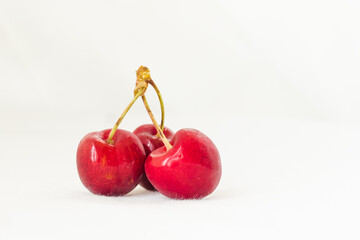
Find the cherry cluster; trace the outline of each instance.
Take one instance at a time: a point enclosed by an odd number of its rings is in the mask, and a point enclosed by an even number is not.
[[[150,76],[150,72],[148,68],[141,66],[137,71],[137,79],[133,98],[112,129],[89,133],[80,141],[77,151],[77,167],[80,180],[87,189],[95,194],[110,196],[119,196],[127,194],[139,184],[147,190],[158,191],[169,198],[180,199],[199,199],[211,194],[217,186],[221,177],[221,164],[219,152],[213,142],[203,133],[194,129],[182,129],[175,133],[164,125],[164,104],[159,90]],[[139,126],[132,133],[118,128],[120,123],[133,104],[140,96],[153,123]],[[145,93],[149,84],[154,88],[158,96],[161,107],[162,116],[160,126],[156,121],[150,109]]]

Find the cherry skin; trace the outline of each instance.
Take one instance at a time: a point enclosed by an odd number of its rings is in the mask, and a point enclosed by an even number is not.
[[[147,157],[150,153],[164,145],[157,133],[157,131],[153,124],[144,124],[135,129],[133,132],[140,140],[145,148],[146,153]],[[149,181],[145,173],[144,173],[142,178],[140,182],[140,185],[146,189],[152,191],[156,191],[156,190]],[[167,139],[170,141],[174,134],[173,131],[166,127],[164,127],[163,132]]]
[[[118,196],[127,194],[136,187],[140,180],[144,171],[144,162],[146,158],[145,150],[141,142],[133,133],[123,130],[117,129],[113,137],[113,143],[111,144],[106,141],[110,133],[111,129],[100,131],[87,134],[80,142],[77,151],[77,168],[80,179],[84,186],[92,193],[109,196]]]
[[[179,199],[196,199],[205,197],[214,191],[220,181],[222,169],[219,152],[213,142],[205,135],[199,131],[194,129],[180,129],[174,136],[170,142],[173,146],[168,152],[164,146],[152,152],[147,158],[145,162],[145,171],[148,178],[152,185],[162,194],[170,198]]]

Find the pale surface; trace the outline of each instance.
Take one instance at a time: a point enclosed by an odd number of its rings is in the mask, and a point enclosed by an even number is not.
[[[348,0],[269,1],[265,0],[245,1],[164,1],[89,1],[1,0],[0,5],[0,239],[183,239],[359,239],[360,139],[360,14],[360,2]],[[77,144],[86,133],[112,127],[131,98],[135,80],[135,70],[141,65],[147,65],[163,96],[166,110],[166,125],[175,131],[187,127],[199,129],[210,137],[218,147],[222,158],[223,174],[220,184],[212,195],[200,201],[176,201],[138,188],[126,197],[109,198],[92,195],[82,185],[77,175],[75,160]],[[120,127],[132,131],[141,124],[150,122],[141,103],[137,101]],[[161,116],[154,91],[149,90],[148,99],[156,117]]]
[[[104,197],[92,195],[81,184],[78,178],[75,165],[76,145],[82,134],[55,133],[51,136],[46,134],[2,135],[0,140],[2,165],[0,172],[1,203],[0,208],[1,234],[8,240],[10,236],[23,238],[29,236],[39,239],[57,238],[63,239],[70,235],[90,239],[114,236],[136,237],[166,239],[182,239],[195,236],[222,239],[224,235],[250,239],[316,239],[332,237],[350,239],[356,239],[360,236],[357,230],[359,223],[359,166],[359,128],[332,124],[302,122],[292,119],[234,119],[223,121],[223,132],[216,130],[211,131],[211,137],[216,140],[223,160],[223,178],[217,190],[212,195],[201,201],[179,201],[167,199],[158,193],[147,192],[140,187],[125,197]]]

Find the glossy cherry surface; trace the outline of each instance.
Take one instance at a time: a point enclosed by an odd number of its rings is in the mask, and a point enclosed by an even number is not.
[[[147,157],[151,152],[165,145],[163,143],[157,133],[157,131],[153,124],[144,124],[135,129],[133,132],[140,140],[142,143],[145,149]],[[149,181],[145,173],[143,176],[140,182],[141,186],[148,190],[154,191],[156,190]],[[173,131],[166,127],[165,126],[163,132],[167,139],[170,141],[174,134]]]
[[[115,133],[112,145],[106,141],[111,129],[100,131],[87,134],[80,142],[77,151],[77,167],[79,176],[81,181],[86,188],[93,193],[102,195],[113,196],[125,195],[135,188],[142,176],[144,171],[144,162],[146,158],[145,150],[141,142],[133,133],[123,130],[118,129]]]
[[[166,151],[166,147],[162,147],[152,152],[147,158],[145,162],[145,171],[148,178],[151,183],[159,192],[168,197],[178,199],[186,199],[201,198],[206,196],[213,192],[217,186],[220,180],[222,170],[219,152],[213,142],[205,135],[199,131],[194,129],[182,129],[176,133],[170,142],[173,146],[170,150]]]

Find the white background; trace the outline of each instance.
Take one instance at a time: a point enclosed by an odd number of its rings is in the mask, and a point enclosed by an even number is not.
[[[226,239],[359,239],[360,133],[360,4],[357,0],[253,1],[50,1],[0,0],[0,239],[61,239],[73,237],[84,239],[192,239]],[[112,198],[91,195],[78,180],[75,159],[77,144],[86,133],[112,127],[131,98],[135,82],[135,70],[141,65],[148,66],[163,95],[166,109],[166,125],[176,131],[185,127],[196,128],[208,135],[217,145],[222,157],[223,175],[219,186],[213,194],[202,200],[177,201],[137,188],[127,196]],[[140,100],[128,114],[120,127],[131,131],[141,124],[150,122]],[[151,89],[147,94],[156,117],[160,115],[156,96]]]

